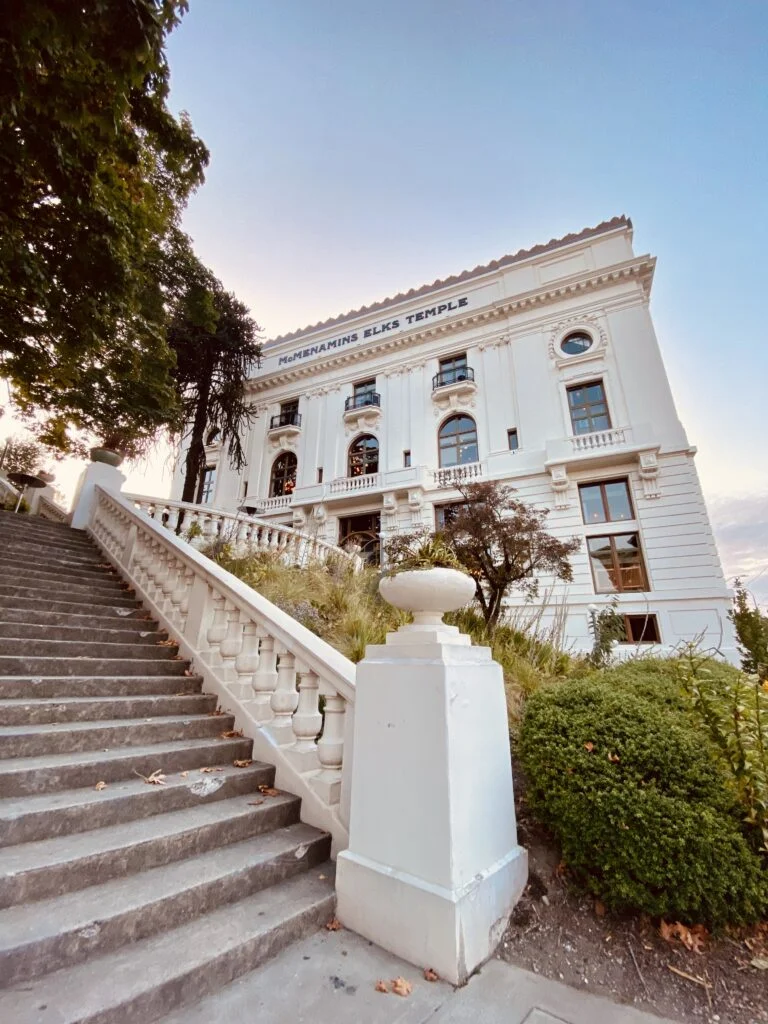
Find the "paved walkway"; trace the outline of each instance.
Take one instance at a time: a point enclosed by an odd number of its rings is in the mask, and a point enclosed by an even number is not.
[[[664,1024],[660,1018],[564,986],[497,960],[490,961],[463,989],[456,990],[444,983],[427,983],[420,971],[345,930],[335,933],[322,932],[295,944],[278,957],[191,1008],[163,1019],[160,1024],[283,1024],[483,1024]],[[411,982],[414,990],[407,998],[375,991],[377,979],[389,980],[400,976]]]

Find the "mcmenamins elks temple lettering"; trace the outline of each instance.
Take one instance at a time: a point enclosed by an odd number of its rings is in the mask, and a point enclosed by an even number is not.
[[[439,526],[460,498],[457,481],[498,480],[513,486],[522,500],[551,510],[547,528],[556,535],[581,537],[581,549],[572,559],[573,583],[553,586],[541,580],[545,621],[565,612],[567,641],[575,651],[590,647],[590,615],[615,599],[625,620],[627,651],[640,644],[668,650],[690,640],[736,658],[728,611],[730,603],[694,464],[694,451],[678,418],[649,311],[655,259],[633,252],[631,221],[621,217],[270,341],[248,387],[259,414],[246,441],[248,465],[239,475],[229,467],[225,453],[211,437],[200,500],[230,512],[242,507],[338,544],[354,541],[372,558],[392,532]],[[510,613],[522,614],[522,599],[511,598]],[[174,496],[181,494],[181,478],[175,478]]]

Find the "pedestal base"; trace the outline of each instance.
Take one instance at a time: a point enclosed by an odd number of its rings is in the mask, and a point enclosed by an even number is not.
[[[463,888],[451,891],[364,858],[347,850],[339,854],[337,861],[337,914],[344,926],[377,943],[387,950],[422,968],[431,967],[444,979],[455,985],[463,985],[475,969],[492,955],[504,932],[509,916],[527,881],[527,851],[517,846],[502,860],[469,881]]]

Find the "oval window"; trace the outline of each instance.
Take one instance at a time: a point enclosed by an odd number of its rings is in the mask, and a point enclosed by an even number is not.
[[[591,336],[585,332],[573,332],[565,337],[560,345],[562,352],[568,355],[578,355],[588,350],[593,345],[593,340]]]

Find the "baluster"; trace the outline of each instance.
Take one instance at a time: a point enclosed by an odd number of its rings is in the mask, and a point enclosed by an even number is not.
[[[346,702],[340,695],[326,696],[325,701],[323,734],[317,743],[317,756],[322,770],[313,780],[312,785],[328,805],[337,804],[340,798],[343,757]]]
[[[292,716],[298,704],[299,697],[296,687],[296,672],[294,656],[281,645],[278,650],[277,685],[271,696],[271,708],[274,716],[269,727],[271,733],[278,743],[283,744],[290,743],[293,739]]]
[[[211,665],[217,660],[220,646],[227,633],[225,599],[223,595],[214,592],[212,600],[213,611],[211,623],[205,635],[210,649],[206,652],[206,659]]]
[[[163,607],[168,608],[169,604],[172,606],[171,596],[178,585],[181,567],[170,551],[166,550],[165,554],[166,556],[167,572],[161,584],[161,590],[163,597]]]
[[[189,595],[193,574],[192,568],[180,563],[175,587],[171,595],[171,601],[174,612],[174,619],[182,632],[186,622],[186,617],[189,605]]]
[[[242,647],[242,637],[243,627],[240,610],[227,602],[227,621],[226,634],[219,647],[219,653],[222,663],[222,675],[225,681],[230,682],[236,678],[235,667],[235,660],[241,651]]]
[[[175,533],[177,529],[180,515],[180,509],[174,505],[167,508],[168,513],[168,517],[165,525],[171,532]]]
[[[254,676],[259,664],[259,656],[258,652],[259,640],[256,623],[250,619],[244,623],[242,630],[242,642],[240,651],[235,659],[234,666],[237,676],[237,680],[230,688],[234,696],[243,701],[248,703],[252,702],[255,682]]]
[[[202,539],[204,546],[214,542],[218,532],[218,522],[213,514],[209,514],[204,516],[204,521],[202,529]]]
[[[268,721],[272,718],[271,699],[277,683],[275,640],[264,630],[259,627],[258,634],[260,641],[258,666],[253,681],[254,698],[250,710],[257,721]]]
[[[316,749],[316,740],[322,726],[322,716],[319,711],[318,702],[319,692],[318,679],[314,672],[302,670],[298,672],[299,677],[298,686],[299,698],[296,711],[293,716],[293,730],[296,740],[293,749],[298,752],[310,752],[314,757]]]

